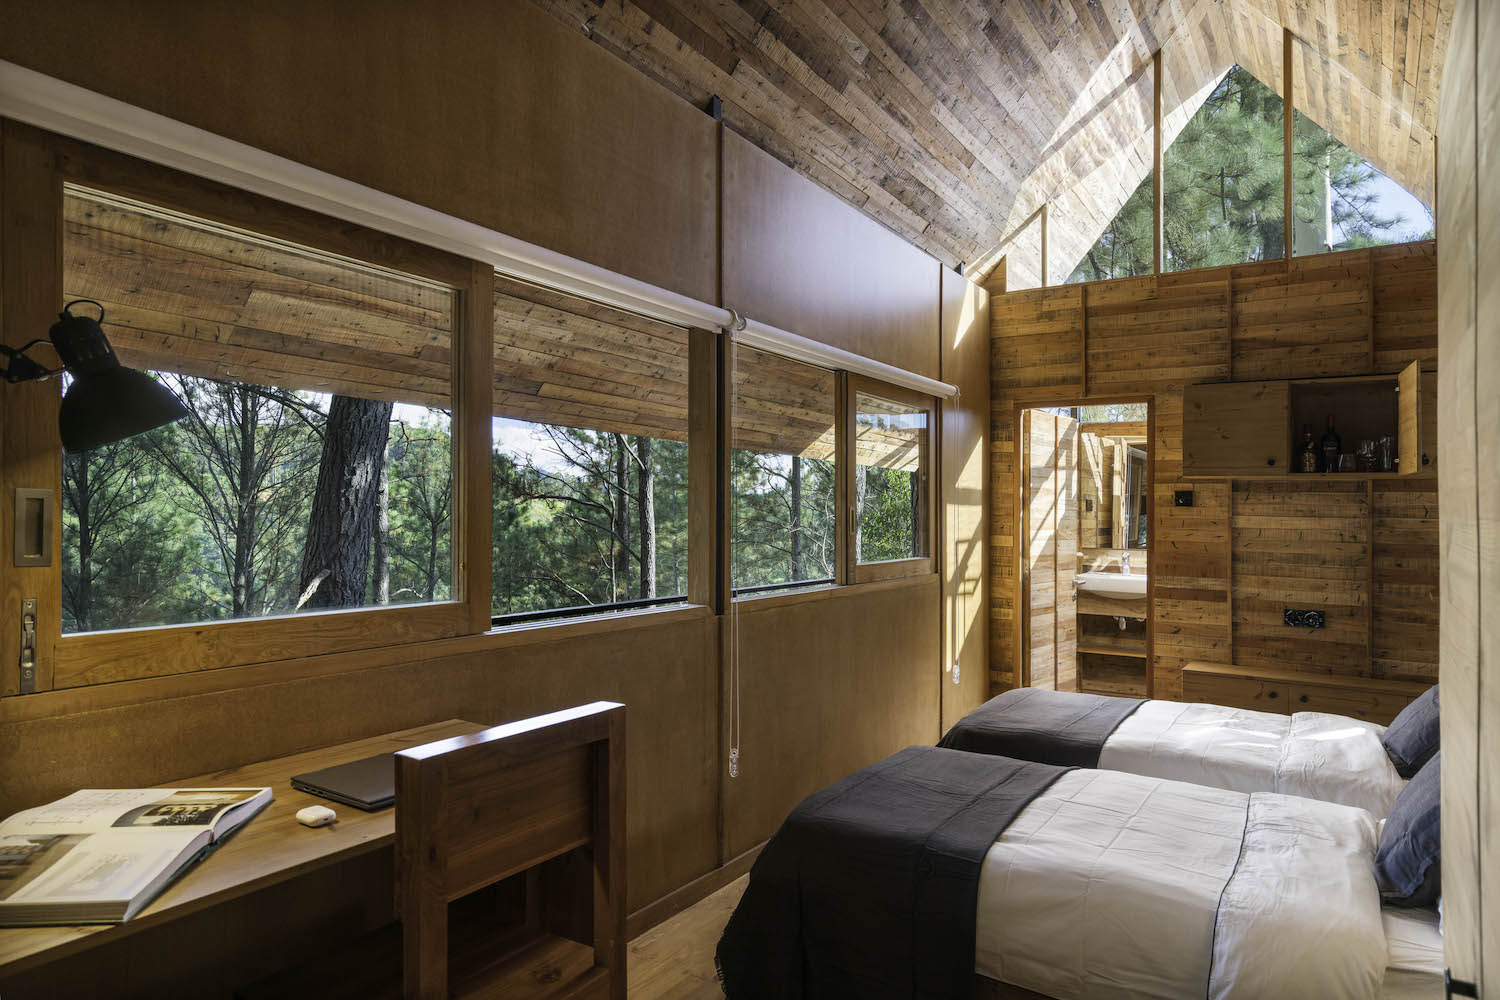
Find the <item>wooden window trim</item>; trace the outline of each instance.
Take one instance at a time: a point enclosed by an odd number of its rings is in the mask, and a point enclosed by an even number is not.
[[[844,543],[845,583],[860,584],[932,574],[936,571],[935,548],[939,543],[933,485],[939,481],[938,406],[935,398],[911,389],[848,372],[843,393],[840,425],[844,440],[840,443],[839,452],[845,472],[839,479],[841,494],[837,509],[843,520],[839,534]],[[927,413],[926,441],[927,469],[923,486],[925,494],[924,526],[927,554],[921,557],[864,563],[859,561],[855,538],[857,527],[855,472],[857,468],[856,439],[857,400],[860,393],[922,407]]]
[[[454,601],[416,606],[363,608],[256,619],[196,623],[64,636],[60,634],[61,518],[55,518],[52,566],[5,590],[5,618],[18,620],[20,596],[42,597],[37,690],[58,689],[421,642],[486,632],[490,626],[490,483],[489,466],[490,356],[492,348],[493,267],[8,120],[3,123],[6,194],[50,192],[50,212],[13,196],[0,200],[5,292],[25,286],[38,290],[26,297],[6,295],[4,334],[7,341],[43,335],[61,303],[63,184],[68,183],[121,195],[215,222],[447,284],[456,290],[452,414],[455,431]],[[23,442],[35,460],[25,466],[25,477],[60,496],[61,453],[56,424],[56,405],[33,405],[8,390],[5,465],[10,470]],[[0,694],[18,693],[18,669],[7,664]]]

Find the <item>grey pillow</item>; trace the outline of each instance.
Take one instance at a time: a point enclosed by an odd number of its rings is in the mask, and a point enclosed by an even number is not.
[[[1441,778],[1439,753],[1431,759],[1400,793],[1383,829],[1375,860],[1375,869],[1382,900],[1392,905],[1410,907],[1430,906],[1436,903],[1441,893],[1440,829]]]
[[[1411,780],[1439,750],[1440,727],[1438,686],[1434,685],[1405,708],[1388,727],[1381,740],[1387,754],[1401,777]]]

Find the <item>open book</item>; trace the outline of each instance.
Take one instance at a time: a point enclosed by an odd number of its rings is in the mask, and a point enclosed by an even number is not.
[[[271,788],[84,789],[49,804],[17,813],[0,823],[0,926],[121,922],[132,917],[187,868],[272,801]]]

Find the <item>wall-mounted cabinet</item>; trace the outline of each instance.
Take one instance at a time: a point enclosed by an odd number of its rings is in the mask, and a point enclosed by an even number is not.
[[[1424,373],[1416,361],[1398,374],[1282,381],[1207,383],[1188,386],[1184,391],[1183,474],[1185,478],[1279,479],[1284,478],[1374,479],[1436,474],[1436,373]],[[1317,454],[1316,468],[1309,472],[1300,460],[1309,434]],[[1331,420],[1339,443],[1326,449],[1322,445]]]

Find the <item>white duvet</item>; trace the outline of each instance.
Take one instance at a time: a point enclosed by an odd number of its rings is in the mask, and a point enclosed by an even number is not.
[[[1306,712],[1284,716],[1204,704],[1186,704],[1156,700],[1146,702],[1122,722],[1102,747],[1098,767],[1243,792],[1276,792],[1361,807],[1381,818],[1387,816],[1405,782],[1396,772],[1381,744],[1383,726],[1335,715]]]
[[[1240,793],[1113,771],[1069,771],[1024,810],[989,850],[980,876],[975,969],[985,976],[1062,1000],[1102,997],[1317,1000],[1373,1000],[1380,992],[1388,952],[1373,869],[1377,822],[1364,810],[1284,795]]]

